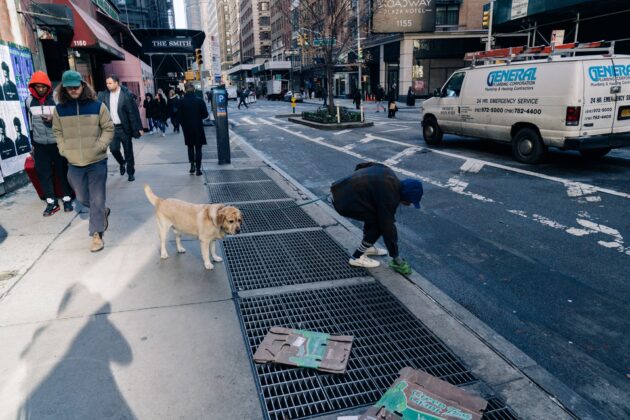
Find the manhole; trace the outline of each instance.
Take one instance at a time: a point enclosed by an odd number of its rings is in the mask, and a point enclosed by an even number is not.
[[[406,366],[422,369],[455,385],[467,384],[477,381],[452,352],[379,283],[374,283],[238,299],[238,304],[251,357],[269,329],[274,326],[312,330],[335,334],[346,334],[355,336],[347,373],[342,375],[328,374],[308,369],[289,368],[277,365],[254,365],[256,377],[266,413],[269,419],[303,418],[375,403],[397,377],[400,370]]]
[[[509,408],[500,400],[496,398],[489,398],[488,401],[488,405],[481,420],[519,420],[515,413]]]
[[[368,274],[364,269],[351,267],[348,263],[349,257],[344,249],[322,230],[298,232],[253,236],[229,237],[223,241],[227,271],[235,291],[265,288],[289,285],[367,276]],[[244,224],[249,223],[244,218]]]
[[[229,184],[208,184],[210,202],[215,203],[230,203],[252,201],[260,200],[283,199],[290,198],[274,181],[260,181],[254,182],[237,184],[233,183]]]
[[[246,181],[268,181],[272,179],[260,168],[255,168],[253,169],[229,170],[222,170],[206,171],[207,182],[210,183],[239,182]]]
[[[240,205],[244,221],[241,232],[246,233],[261,232],[294,229],[318,227],[317,223],[300,207],[292,200],[280,201],[252,203]]]

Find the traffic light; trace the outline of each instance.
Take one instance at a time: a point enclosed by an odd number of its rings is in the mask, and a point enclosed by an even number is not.
[[[482,25],[482,29],[489,29],[490,23],[490,4],[488,3],[483,6]]]
[[[196,62],[200,67],[203,63],[202,50],[198,48],[198,49],[195,50],[195,58]]]
[[[359,48],[358,50],[358,54],[357,54],[359,62],[360,61],[364,60],[363,59],[363,52],[362,48]]]

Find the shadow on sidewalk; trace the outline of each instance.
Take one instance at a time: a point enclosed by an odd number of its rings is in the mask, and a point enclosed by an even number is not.
[[[108,319],[111,308],[110,302],[103,302],[99,309],[91,316],[74,339],[66,352],[37,387],[29,393],[20,409],[18,419],[54,419],[67,418],[68,414],[77,419],[100,418],[131,419],[136,418],[121,392],[111,369],[111,364],[129,365],[133,359],[131,347],[121,333]],[[49,337],[56,335],[50,329],[64,328],[64,322],[38,328],[33,335],[32,340],[22,352],[21,356],[30,366],[29,360],[41,360],[43,355],[55,350],[41,340],[42,334],[46,329]],[[88,289],[78,284],[68,288],[58,308],[61,316],[69,303],[80,295],[90,294]],[[97,298],[92,294],[90,300]]]

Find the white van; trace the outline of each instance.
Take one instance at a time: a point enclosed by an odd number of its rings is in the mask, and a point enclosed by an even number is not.
[[[553,49],[549,58],[469,67],[454,72],[444,86],[422,105],[422,123],[425,142],[432,145],[440,144],[444,133],[485,138],[503,142],[511,142],[513,155],[520,162],[537,163],[549,146],[567,150],[577,150],[588,157],[602,157],[612,149],[630,145],[630,57],[612,54],[565,57],[554,56]],[[577,47],[564,53],[578,51]]]

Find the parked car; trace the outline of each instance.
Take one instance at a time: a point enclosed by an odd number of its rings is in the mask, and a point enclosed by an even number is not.
[[[302,96],[300,92],[297,92],[293,93],[292,91],[288,91],[285,95],[284,97],[284,101],[291,102],[291,97],[294,96],[295,96],[296,100],[296,102],[303,102],[303,100]]]

